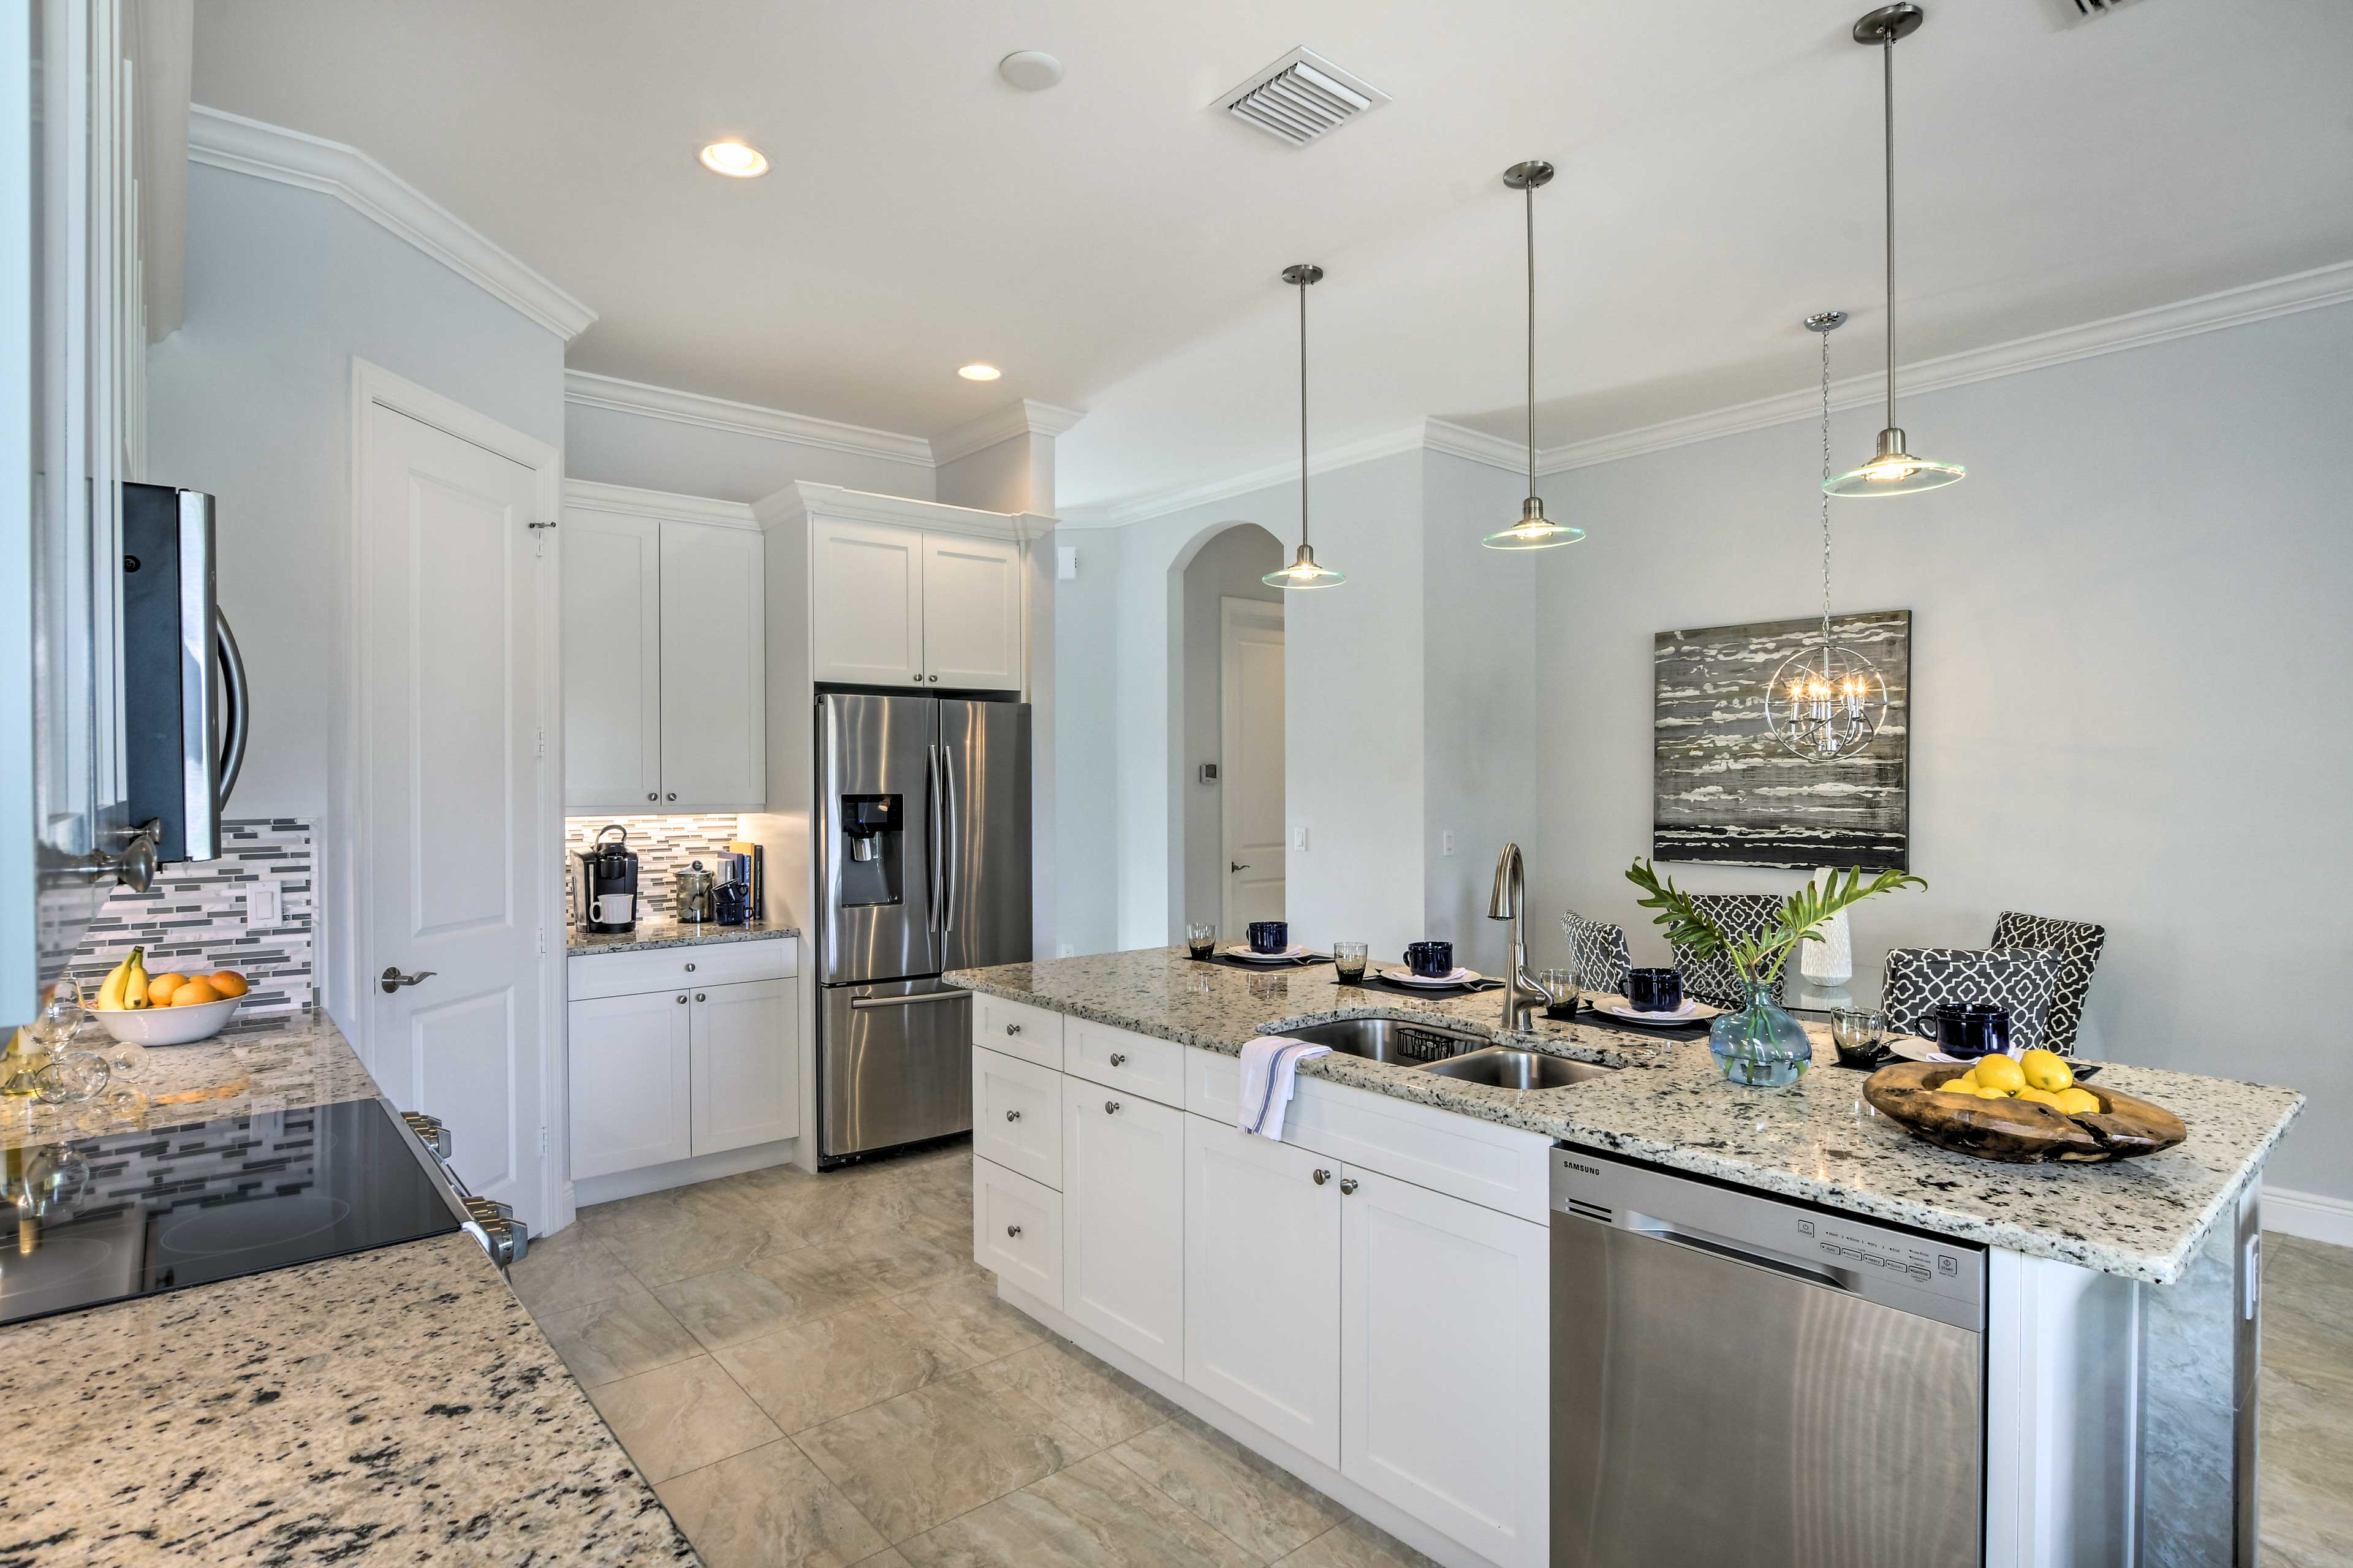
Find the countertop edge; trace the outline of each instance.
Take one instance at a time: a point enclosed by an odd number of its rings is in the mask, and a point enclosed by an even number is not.
[[[797,926],[712,926],[689,932],[676,927],[674,922],[664,922],[670,929],[664,934],[581,933],[576,927],[566,927],[565,952],[567,957],[594,956],[695,946],[718,945],[798,938],[802,933]]]

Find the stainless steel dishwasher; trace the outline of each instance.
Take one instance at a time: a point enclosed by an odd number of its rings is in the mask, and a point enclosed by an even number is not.
[[[1636,1568],[1737,1563],[1742,1568],[1962,1568],[1982,1561],[1984,1251],[1562,1146],[1554,1151],[1551,1194],[1551,1562],[1555,1568]]]

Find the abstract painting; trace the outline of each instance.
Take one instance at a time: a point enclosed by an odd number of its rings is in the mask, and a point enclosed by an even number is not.
[[[1908,757],[1910,611],[1888,611],[1833,617],[1832,638],[1873,662],[1887,684],[1886,719],[1872,742],[1852,757],[1811,763],[1788,752],[1769,732],[1765,707],[1767,685],[1785,659],[1820,637],[1820,621],[1813,618],[1658,633],[1654,642],[1654,859],[1810,868],[1908,869]]]

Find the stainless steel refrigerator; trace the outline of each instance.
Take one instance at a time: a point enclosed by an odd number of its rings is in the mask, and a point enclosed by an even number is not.
[[[819,1164],[971,1129],[971,994],[942,984],[943,971],[1025,961],[1032,956],[1030,862],[1031,709],[1015,702],[825,692],[817,699],[818,1073]]]

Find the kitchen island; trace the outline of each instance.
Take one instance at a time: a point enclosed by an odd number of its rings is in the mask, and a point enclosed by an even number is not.
[[[976,1255],[1000,1273],[1000,1293],[1447,1562],[1544,1563],[1544,1531],[1518,1450],[1543,1442],[1542,1401],[1527,1402],[1542,1357],[1479,1361],[1459,1336],[1517,1340],[1546,1331],[1540,1248],[1546,1163],[1556,1145],[1582,1148],[1986,1248],[1984,1561],[1998,1564],[2109,1560],[2162,1563],[2226,1561],[2233,1512],[2234,1364],[2247,1364],[2236,1287],[2263,1162],[2303,1104],[2292,1090],[2114,1064],[2098,1081],[2168,1106],[2189,1126],[2185,1142],[2153,1157],[2093,1167],[2000,1165],[1936,1150],[1872,1110],[1818,1032],[1817,1068],[1788,1093],[1737,1089],[1719,1078],[1705,1047],[1582,1018],[1506,1031],[1494,994],[1428,1000],[1337,985],[1329,966],[1251,973],[1152,950],[956,973],[949,980],[976,991]],[[1293,1152],[1232,1134],[1235,1057],[1250,1036],[1370,1016],[1411,1020],[1611,1069],[1570,1086],[1517,1091],[1335,1051],[1302,1066],[1291,1141],[1316,1188],[1335,1170],[1351,1198],[1329,1284],[1345,1353],[1326,1394],[1272,1385],[1285,1369],[1216,1367],[1221,1275],[1295,1254],[1297,1232],[1257,1256],[1256,1240],[1222,1216],[1240,1205],[1280,1224],[1291,1187],[1274,1168]],[[1484,1405],[1461,1431],[1496,1433],[1483,1466],[1413,1468],[1350,1404],[1412,1407],[1394,1386],[1418,1364],[1409,1349],[1382,1363],[1385,1310],[1360,1278],[1380,1259],[1347,1237],[1417,1204],[1411,1224],[1465,1238],[1459,1257],[1434,1249],[1420,1264],[1458,1274],[1465,1302],[1447,1312],[1443,1289],[1398,1276],[1379,1282],[1388,1298],[1434,1318],[1415,1324],[1441,1383]],[[1022,1240],[1050,1227],[1061,1248],[1051,1276],[1018,1266]],[[1172,1308],[1121,1293],[1113,1274],[1157,1279]],[[1262,1186],[1217,1174],[1247,1160],[1268,1173]],[[1032,1137],[1045,1106],[1052,1099],[1056,1136]],[[991,1211],[1034,1207],[1035,1226]]]
[[[479,1244],[461,1232],[0,1328],[0,1404],[10,1413],[15,1449],[1,1560],[31,1567],[226,1562],[392,1563],[693,1563],[693,1552]],[[373,1097],[378,1089],[332,1021],[303,1014],[189,1046],[145,1051],[145,1070],[121,1102],[48,1108],[10,1100],[1,1134],[7,1149]]]

